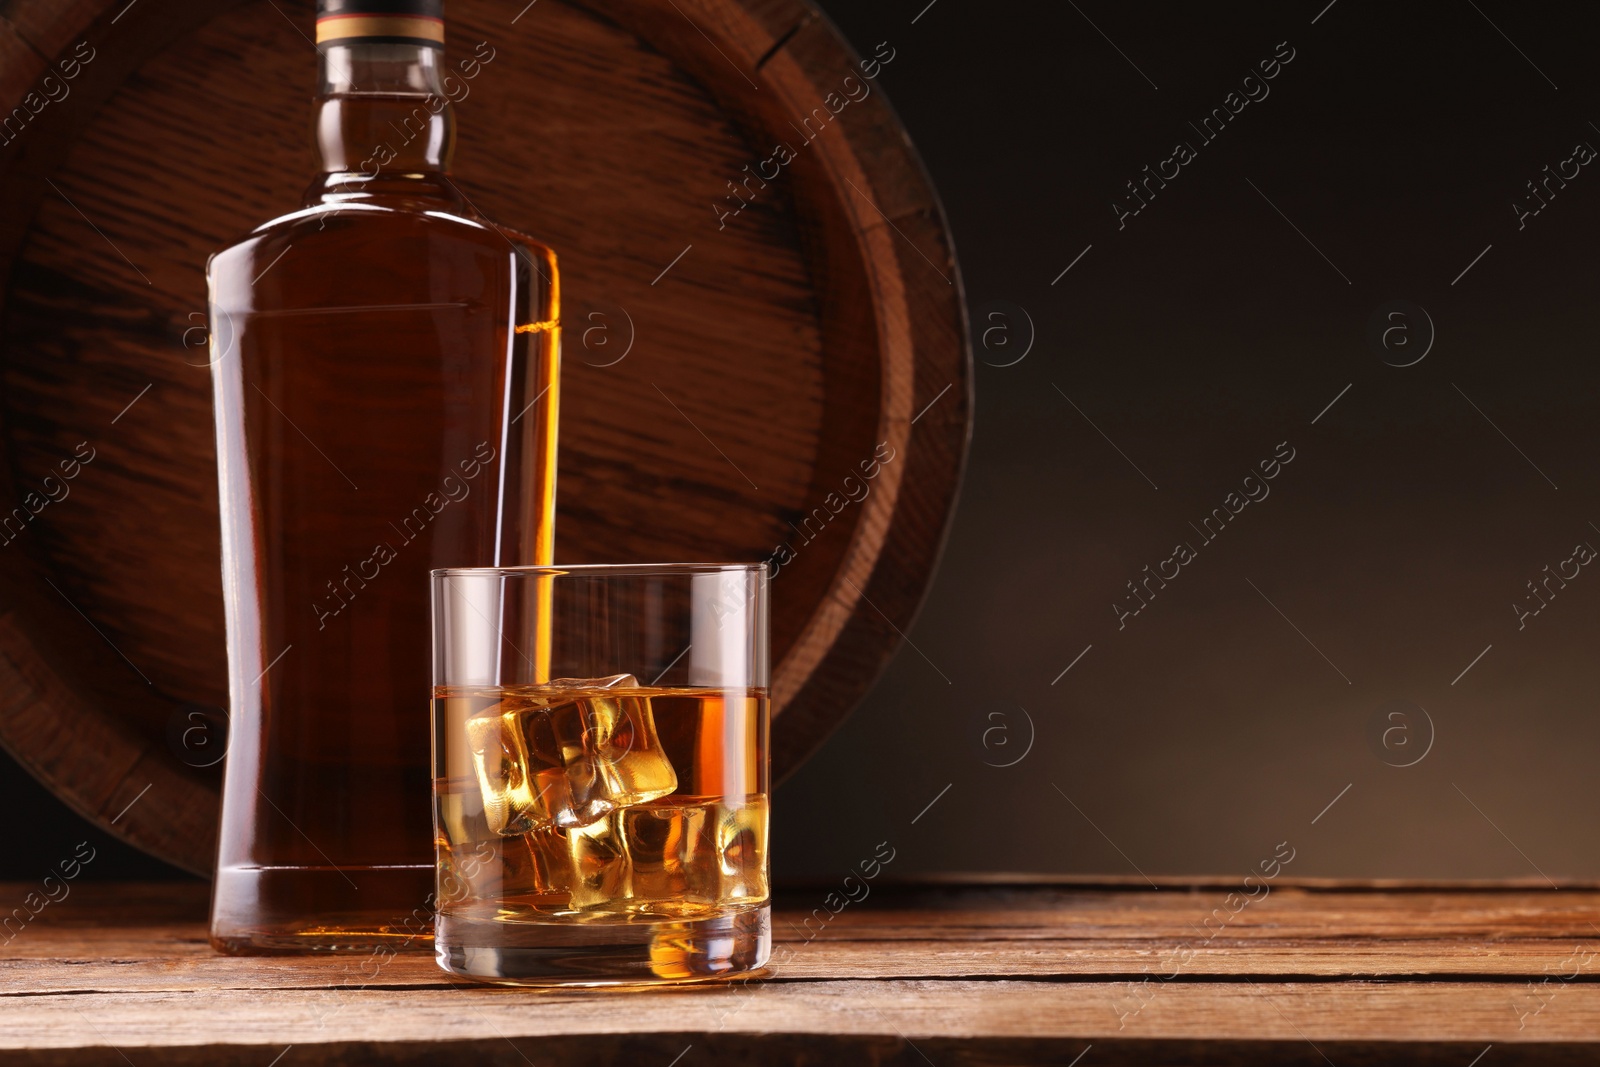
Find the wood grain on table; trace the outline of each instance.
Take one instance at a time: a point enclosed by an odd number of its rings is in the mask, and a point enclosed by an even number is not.
[[[1109,1063],[1435,1064],[1594,1063],[1600,1055],[1600,890],[1590,888],[1279,885],[1241,908],[1231,885],[1094,886],[1057,884],[885,885],[821,922],[828,890],[792,891],[777,901],[773,974],[765,980],[692,988],[618,992],[518,990],[468,985],[437,970],[428,951],[381,958],[233,958],[213,954],[205,939],[206,885],[79,884],[21,928],[0,933],[0,1063],[282,1063],[604,1064],[916,1064]],[[0,916],[38,886],[0,883]]]

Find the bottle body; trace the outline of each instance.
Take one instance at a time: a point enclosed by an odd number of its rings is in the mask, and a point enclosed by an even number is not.
[[[326,178],[313,185],[305,206],[212,257],[208,272],[230,681],[230,736],[211,930],[213,945],[229,952],[370,951],[379,946],[427,948],[434,880],[430,795],[428,571],[441,566],[551,562],[559,351],[557,267],[550,250],[483,220],[450,193],[448,178],[424,170],[409,174]],[[334,99],[335,120],[373,128],[370,112],[397,101]]]

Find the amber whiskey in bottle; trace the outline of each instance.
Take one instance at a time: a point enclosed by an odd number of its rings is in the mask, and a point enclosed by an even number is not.
[[[320,0],[316,30],[322,67],[313,128],[322,166],[298,209],[264,224],[208,262],[212,364],[221,510],[231,712],[210,939],[220,951],[247,953],[428,948],[434,887],[429,736],[429,570],[445,566],[551,563],[559,352],[558,268],[550,249],[483,218],[447,175],[454,137],[450,87],[472,76],[445,69],[442,0]]]

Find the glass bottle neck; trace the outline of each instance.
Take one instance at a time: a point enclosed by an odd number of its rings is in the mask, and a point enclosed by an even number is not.
[[[387,193],[428,196],[431,189],[448,188],[447,173],[454,145],[454,122],[450,101],[443,88],[440,49],[403,43],[356,41],[323,46],[315,115],[315,134],[323,175],[311,192],[318,199],[362,197]]]

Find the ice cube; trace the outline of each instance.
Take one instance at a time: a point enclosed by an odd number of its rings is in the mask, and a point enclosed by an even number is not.
[[[639,688],[631,674],[594,679],[562,679],[508,693],[498,705],[468,720],[466,727],[490,828],[500,835],[513,835],[553,826],[565,829],[592,825],[614,810],[668,795],[677,788],[677,776],[658,739],[648,697],[627,691]]]
[[[632,899],[657,902],[688,901],[715,902],[719,896],[720,882],[714,842],[711,831],[716,805],[704,803],[684,805],[661,801],[624,810],[621,815],[632,864]]]
[[[564,905],[573,885],[573,872],[568,853],[568,840],[553,827],[533,831],[515,838],[504,839],[501,898],[507,903],[556,904]]]
[[[590,824],[566,831],[571,880],[570,907],[579,910],[597,910],[625,912],[631,893],[631,863],[626,840],[620,821],[620,813],[614,812]]]
[[[765,794],[755,794],[745,798],[744,803],[725,803],[718,805],[716,832],[716,851],[721,882],[718,897],[721,902],[765,900],[769,894],[767,874],[766,847],[768,824],[768,802]]]
[[[515,835],[531,830],[536,824],[531,814],[534,808],[534,797],[524,761],[520,758],[497,704],[495,711],[466,720],[465,727],[482,798],[483,812],[488,828],[498,835]]]
[[[567,832],[575,874],[571,905],[576,909],[678,916],[705,915],[717,905],[763,902],[768,896],[766,869],[767,804],[764,794],[747,797],[679,803],[673,798],[620,809],[592,826]]]

